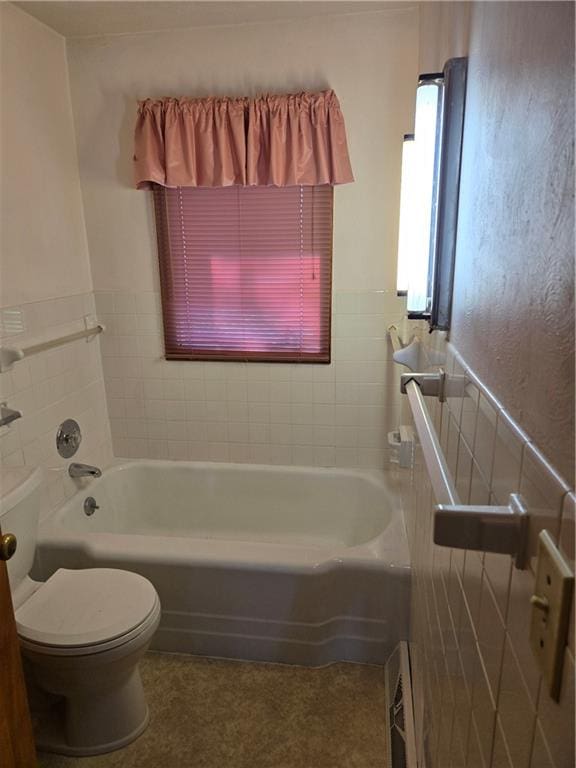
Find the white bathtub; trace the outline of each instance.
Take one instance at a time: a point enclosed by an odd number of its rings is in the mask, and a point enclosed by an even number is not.
[[[116,464],[81,490],[41,524],[34,577],[46,578],[58,568],[115,567],[136,571],[153,581],[162,602],[162,621],[152,646],[157,649],[223,657],[318,665],[344,660],[383,663],[399,639],[407,639],[409,602],[409,562],[402,514],[396,496],[388,491],[384,472],[142,460]],[[100,508],[90,517],[84,513],[83,502],[91,494]]]

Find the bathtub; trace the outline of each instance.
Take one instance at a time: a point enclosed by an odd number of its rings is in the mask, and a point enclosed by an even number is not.
[[[162,620],[152,645],[153,649],[220,657],[319,666],[342,660],[382,664],[399,640],[408,638],[410,571],[403,517],[397,496],[388,489],[385,472],[207,463],[139,460],[115,463],[97,480],[79,481],[84,487],[40,524],[34,578],[46,579],[58,568],[117,567],[141,573],[156,586],[162,605]],[[93,495],[99,508],[90,517],[84,513],[84,500]]]

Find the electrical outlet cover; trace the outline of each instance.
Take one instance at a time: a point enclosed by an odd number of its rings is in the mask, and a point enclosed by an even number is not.
[[[559,700],[563,661],[571,610],[574,576],[568,564],[556,546],[548,531],[544,530],[539,534],[536,578],[534,592],[532,599],[532,611],[530,633],[530,643],[548,686],[550,695],[555,700]]]

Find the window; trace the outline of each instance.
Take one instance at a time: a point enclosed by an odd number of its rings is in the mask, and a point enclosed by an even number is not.
[[[331,185],[278,187],[165,188],[155,185],[154,196],[159,253],[166,359],[329,363],[330,358],[331,283],[333,190]]]
[[[404,137],[403,153],[397,287],[398,293],[407,296],[407,309],[409,318],[427,318],[432,329],[448,329],[450,324],[456,235],[467,60],[460,58],[447,61],[442,73],[421,76],[417,87],[415,132]]]

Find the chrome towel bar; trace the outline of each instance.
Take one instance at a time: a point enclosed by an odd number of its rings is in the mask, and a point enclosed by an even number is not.
[[[461,503],[458,493],[425,401],[425,395],[435,396],[443,400],[446,388],[450,386],[450,378],[442,371],[434,374],[402,374],[401,392],[407,394],[423,455],[435,499],[433,540],[436,545],[511,555],[515,557],[515,566],[520,569],[526,568],[529,517],[520,497],[515,494],[510,495],[508,506],[465,505]],[[460,376],[455,382],[455,389],[463,394],[462,380]]]

